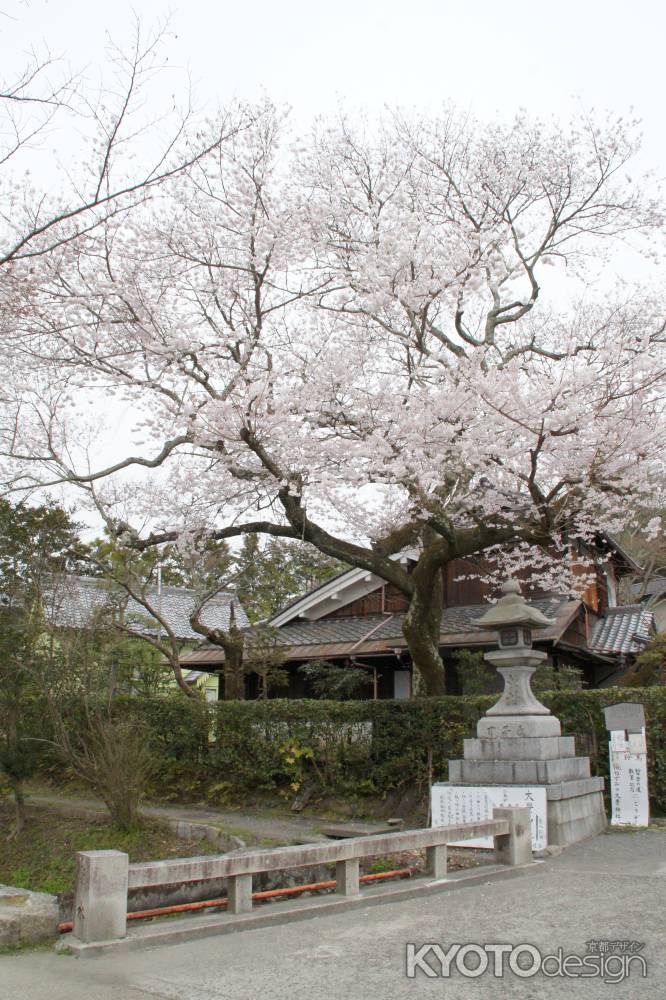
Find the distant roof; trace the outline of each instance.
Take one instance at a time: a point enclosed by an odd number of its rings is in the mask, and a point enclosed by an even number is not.
[[[641,604],[615,607],[608,609],[596,628],[589,642],[590,648],[598,652],[608,654],[627,654],[640,652],[649,641],[654,627],[654,619],[652,613]]]
[[[57,579],[44,595],[45,614],[52,624],[58,627],[85,628],[91,627],[103,609],[123,609],[124,621],[143,634],[155,634],[159,629],[159,623],[149,611],[132,598],[128,598],[123,589],[101,578],[81,576],[64,576]],[[188,618],[194,606],[195,590],[164,585],[159,596],[155,585],[144,588],[146,599],[160,613],[179,640],[200,640],[201,636],[192,629]],[[230,610],[233,602],[236,623],[241,629],[250,625],[247,616],[234,593],[223,590],[207,603],[201,617],[202,622],[209,627],[227,629],[230,623]]]
[[[185,683],[192,684],[204,676],[204,672],[195,670],[190,670],[184,677]]]
[[[645,586],[641,583],[632,584],[632,592],[638,598],[642,591],[645,598],[666,596],[666,577],[660,576],[654,576]]]

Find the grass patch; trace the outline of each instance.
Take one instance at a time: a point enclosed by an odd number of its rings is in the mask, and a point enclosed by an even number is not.
[[[42,807],[28,807],[28,826],[18,840],[6,840],[13,823],[13,808],[0,805],[0,883],[41,892],[55,893],[73,890],[75,873],[75,855],[77,851],[114,849],[128,853],[131,862],[206,854],[219,853],[218,849],[206,839],[181,839],[164,823],[153,818],[145,819],[140,826],[130,832],[122,832],[103,816],[98,819],[79,817],[65,817]]]
[[[48,941],[24,943],[13,945],[0,945],[0,956],[11,956],[28,952],[30,953],[37,952],[47,952],[54,953],[54,948],[53,939]]]

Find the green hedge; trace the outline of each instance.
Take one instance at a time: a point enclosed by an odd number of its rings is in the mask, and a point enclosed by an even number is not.
[[[410,791],[424,802],[430,780],[446,780],[448,759],[462,756],[463,738],[474,735],[476,722],[495,700],[496,696],[448,697],[402,701],[368,701],[270,700],[266,702],[223,702],[207,704],[177,696],[150,699],[120,698],[116,704],[117,712],[135,714],[144,724],[162,763],[153,791],[164,799],[200,798],[236,802],[256,792],[278,792],[291,797],[307,783],[323,794],[338,796],[399,796]],[[657,687],[638,689],[612,688],[602,690],[546,693],[541,698],[561,721],[563,733],[577,736],[577,753],[590,756],[593,774],[608,775],[608,741],[602,707],[621,701],[643,702],[647,721],[649,784],[653,812],[666,814],[666,689]]]
[[[307,779],[329,794],[383,795],[412,787],[423,797],[431,780],[447,780],[449,759],[462,756],[463,738],[474,735],[477,721],[496,700],[495,695],[387,701],[344,702],[277,700],[267,702],[219,703],[213,707],[216,738],[210,749],[210,766],[234,795],[241,796],[254,789],[286,789]],[[545,693],[542,700],[561,721],[563,734],[577,736],[577,754],[590,756],[592,773],[608,777],[608,734],[604,724],[603,707],[624,700],[644,703],[648,738],[649,784],[653,811],[666,813],[666,690],[661,688],[640,689],[612,688],[594,691]]]

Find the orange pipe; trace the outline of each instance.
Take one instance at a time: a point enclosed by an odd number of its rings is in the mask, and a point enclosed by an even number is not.
[[[175,905],[128,913],[127,920],[133,920],[144,919],[177,913],[188,912],[227,905],[228,901],[226,897],[215,899]],[[313,883],[265,891],[252,892],[252,900],[262,900],[284,896],[299,894],[303,892],[332,888],[336,886],[336,879]],[[368,882],[396,877],[405,878],[411,877],[416,869],[412,868],[406,868],[392,871],[362,875],[359,879],[360,882]],[[58,933],[65,933],[73,929],[73,922],[63,922],[58,925]]]

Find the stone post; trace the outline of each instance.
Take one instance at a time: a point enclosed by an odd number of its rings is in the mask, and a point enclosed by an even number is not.
[[[493,812],[493,819],[505,819],[509,821],[510,829],[508,834],[494,837],[494,845],[495,859],[497,863],[513,866],[527,864],[533,861],[530,812],[529,807],[494,807]]]
[[[357,896],[360,892],[359,876],[360,872],[360,863],[358,858],[336,862],[336,893],[347,896]]]
[[[242,874],[240,875],[230,876],[227,881],[228,912],[235,914],[239,914],[252,911],[252,891],[253,879],[252,874]]]
[[[446,845],[439,845],[426,848],[426,870],[433,880],[437,880],[446,878],[448,861],[448,849]]]
[[[74,936],[84,943],[98,942],[124,938],[126,934],[126,924],[129,858],[126,853],[113,850],[77,852],[77,860],[73,931]]]

